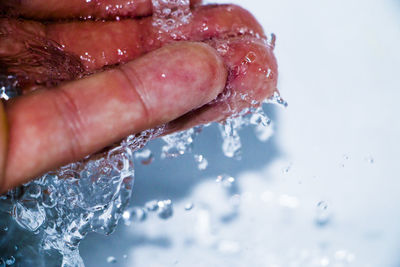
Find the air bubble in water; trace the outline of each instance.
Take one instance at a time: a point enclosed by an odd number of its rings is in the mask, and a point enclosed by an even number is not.
[[[194,158],[197,164],[198,169],[201,170],[205,170],[207,168],[208,164],[208,162],[206,158],[205,159],[203,155],[194,155]]]
[[[320,201],[317,205],[315,220],[316,225],[320,227],[323,227],[330,223],[331,218],[331,215],[329,210],[328,209],[328,203],[325,201]]]
[[[173,214],[173,208],[172,201],[168,199],[169,200],[158,201],[158,209],[157,214],[160,218],[165,220],[171,218]]]

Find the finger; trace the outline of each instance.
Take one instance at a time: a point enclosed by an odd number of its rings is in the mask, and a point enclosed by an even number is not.
[[[118,68],[97,74],[90,77],[66,84],[53,90],[40,90],[13,100],[7,103],[7,111],[10,128],[9,150],[4,185],[3,189],[10,188],[38,175],[67,163],[75,161],[121,139],[125,136],[168,122],[211,101],[222,91],[226,82],[226,70],[221,59],[213,49],[206,44],[181,42],[181,43],[164,47]]]
[[[278,71],[277,63],[272,48],[259,40],[249,37],[245,38],[241,37],[222,41],[218,40],[212,40],[207,43],[217,49],[223,44],[225,52],[220,53],[228,69],[229,73],[228,79],[225,91],[226,95],[222,94],[214,101],[169,123],[164,134],[166,134],[191,128],[198,125],[221,121],[232,115],[237,114],[241,111],[246,108],[259,106],[265,99],[271,98],[274,94],[279,93],[277,89]]]
[[[79,61],[89,73],[108,65],[112,65],[129,61],[172,41],[175,34],[181,40],[201,41],[216,38],[224,38],[241,35],[252,35],[260,38],[264,36],[262,28],[250,13],[240,7],[229,5],[209,6],[200,7],[193,11],[193,16],[191,22],[160,36],[159,29],[153,25],[152,17],[139,20],[127,20],[116,22],[84,22],[58,23],[45,26],[39,23],[27,21],[5,20],[0,21],[0,26],[3,32],[7,32],[7,37],[0,39],[0,62],[3,61],[3,65],[8,66],[8,71],[20,77],[24,77],[24,84],[46,83],[50,85],[60,79],[76,78],[82,69],[77,62]],[[44,42],[42,47],[47,47],[45,51],[38,49],[27,49],[26,45],[32,43],[31,39]],[[47,44],[44,40],[52,40],[59,44],[59,47],[54,47],[53,43]],[[35,64],[27,66],[26,62],[32,62],[33,57]],[[66,53],[63,58],[59,55],[62,50]],[[16,62],[10,65],[8,62]],[[70,70],[66,75],[66,69]],[[45,64],[45,68],[40,67]]]
[[[0,102],[0,189],[2,185],[4,180],[4,173],[7,154],[7,136],[8,130],[7,119],[4,108],[3,109],[3,104],[4,103]]]
[[[167,43],[176,40],[182,40],[199,41],[208,40],[212,38],[224,38],[231,35],[232,36],[242,35],[246,33],[260,36],[264,36],[263,29],[251,14],[247,11],[237,6],[229,5],[222,5],[218,6],[202,6],[193,11],[193,16],[190,23],[171,29],[167,32],[160,31],[159,27],[155,26],[151,17],[138,20],[127,20],[116,22],[94,22],[90,21],[86,22],[58,23],[46,26],[46,34],[47,38],[53,40],[63,46],[64,50],[81,58],[82,62],[88,71],[99,69],[106,65],[111,65],[123,62],[129,61],[143,54],[156,49]]]
[[[148,16],[152,14],[152,0],[69,0],[2,0],[0,3],[0,10],[3,10],[3,13],[8,15],[36,19],[43,19],[47,20],[56,19],[67,19],[78,18],[89,19],[93,18],[98,19],[112,19],[118,17],[131,17]],[[190,0],[192,6],[200,3],[202,0]]]

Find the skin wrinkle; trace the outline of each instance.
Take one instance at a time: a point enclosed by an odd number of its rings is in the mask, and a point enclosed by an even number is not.
[[[134,92],[138,97],[145,113],[144,115],[146,119],[146,125],[150,125],[152,121],[151,116],[151,114],[147,103],[144,99],[140,89],[139,91],[137,87],[144,88],[145,88],[143,83],[134,69],[134,68],[124,65],[119,68],[116,68],[119,72],[122,77],[126,80],[130,88],[130,91]],[[147,90],[143,90],[145,93],[146,91]],[[136,82],[132,81],[134,79]]]
[[[83,125],[85,125],[80,112],[75,102],[74,98],[70,96],[69,92],[63,88],[59,88],[58,90],[52,90],[56,96],[56,102],[53,104],[56,106],[56,110],[59,112],[59,116],[63,121],[68,133],[71,146],[69,146],[69,152],[72,158],[78,158],[83,150],[81,142],[83,136],[82,133]]]

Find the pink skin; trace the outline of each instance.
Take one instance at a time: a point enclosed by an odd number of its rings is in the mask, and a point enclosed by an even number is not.
[[[90,18],[109,19],[113,19],[117,17],[135,17],[148,16],[152,14],[152,5],[151,0],[66,0],[2,0],[0,3],[0,10],[6,10],[8,15],[18,16],[26,18],[41,19],[51,20],[52,19]],[[202,0],[192,0],[191,3],[192,6],[199,4]]]
[[[120,140],[131,133],[136,133],[168,122],[215,99],[225,86],[227,76],[227,72],[222,60],[214,50],[206,44],[183,42],[166,46],[122,66],[75,81],[67,83],[51,90],[41,89],[12,100],[5,104],[9,127],[9,145],[6,170],[2,189],[10,188],[57,167],[82,158]],[[37,153],[42,150],[46,153]]]
[[[95,152],[129,134],[138,132],[168,122],[166,132],[182,130],[193,126],[223,119],[271,96],[276,92],[277,68],[272,45],[266,44],[261,26],[248,12],[236,6],[224,5],[220,6],[207,6],[196,8],[191,22],[175,30],[177,37],[172,38],[171,33],[159,35],[150,18],[112,22],[73,22],[44,25],[36,22],[18,22],[8,19],[0,21],[0,27],[12,29],[11,34],[0,40],[0,60],[18,57],[24,50],[24,37],[32,35],[39,36],[38,42],[50,39],[61,45],[63,52],[80,61],[81,68],[75,68],[83,75],[103,71],[87,78],[67,83],[51,90],[43,89],[12,101],[6,107],[10,128],[10,147],[7,159],[7,168],[3,188],[9,188],[47,171]],[[207,43],[195,49],[185,57],[177,54],[175,45],[166,47],[163,56],[157,53],[159,48],[179,40],[200,41]],[[31,90],[33,81],[46,81],[51,75],[35,70],[27,69],[27,88]],[[204,67],[192,52],[199,49],[208,50]],[[125,70],[122,79],[120,71],[102,69],[120,63],[124,64],[117,68]],[[60,77],[53,76],[60,81],[75,79],[80,76]],[[15,65],[8,68],[18,73],[21,66]],[[198,45],[194,43],[183,43],[183,48]],[[137,93],[125,94],[127,86]],[[11,42],[17,49],[6,49]],[[46,151],[46,155],[38,155],[37,151]],[[156,90],[163,86],[167,86],[165,90]],[[170,61],[177,64],[165,66]],[[173,50],[175,57],[168,54]],[[143,68],[143,62],[150,62]],[[163,71],[169,71],[164,78]],[[59,68],[72,69],[70,66]]]

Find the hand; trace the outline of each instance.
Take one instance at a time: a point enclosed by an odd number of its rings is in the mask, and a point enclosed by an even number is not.
[[[273,44],[268,43],[261,27],[249,13],[237,6],[227,5],[195,6],[188,23],[183,23],[166,30],[158,27],[151,16],[152,10],[151,0],[119,0],[118,8],[107,8],[107,0],[86,1],[82,0],[43,0],[23,1],[5,0],[0,3],[0,10],[5,10],[6,16],[0,20],[0,71],[15,76],[24,95],[7,101],[0,110],[0,188],[4,191],[27,181],[45,172],[80,159],[122,139],[127,135],[165,124],[167,133],[214,121],[219,121],[276,93],[277,67],[272,51]],[[75,19],[62,22],[54,19]],[[192,1],[193,6],[200,1]]]

